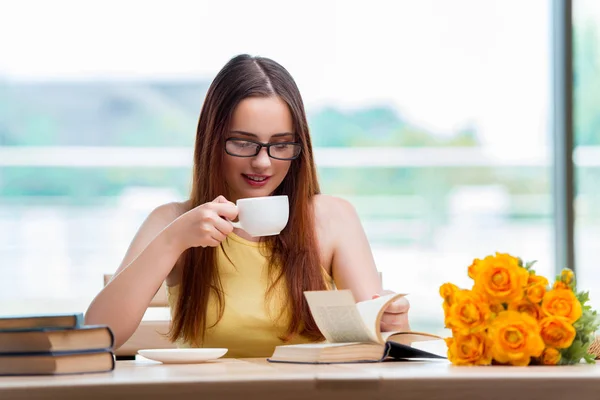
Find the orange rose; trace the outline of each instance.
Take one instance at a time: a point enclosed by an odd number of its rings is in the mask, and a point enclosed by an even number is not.
[[[448,315],[449,309],[453,302],[454,293],[461,290],[455,285],[451,283],[445,283],[440,287],[439,291],[440,295],[443,299],[443,307],[445,315]]]
[[[545,344],[549,346],[561,349],[562,348],[568,348],[572,343],[576,335],[576,330],[566,318],[557,316],[551,316],[540,320],[541,336]]]
[[[571,324],[577,321],[582,316],[582,308],[580,303],[573,292],[568,289],[554,289],[549,291],[544,295],[541,306],[546,316],[554,316],[565,317]]]
[[[575,277],[573,272],[569,269],[562,269],[560,276],[555,282],[552,289],[563,289],[574,290],[575,286]]]
[[[508,309],[509,310],[520,312],[528,315],[537,320],[545,316],[544,315],[539,304],[535,304],[526,299],[522,299],[522,300],[518,302],[514,302],[509,304]]]
[[[548,286],[548,281],[545,277],[531,273],[530,273],[528,277],[528,281],[527,283],[528,285],[537,284],[543,284],[544,286]]]
[[[526,297],[530,302],[535,303],[540,303],[542,300],[546,292],[546,287],[540,284],[535,284],[528,287],[527,286],[526,293]]]
[[[477,275],[478,274],[480,270],[479,266],[481,265],[481,260],[479,259],[474,259],[473,263],[468,268],[468,275],[471,279],[475,280]]]
[[[452,338],[445,339],[448,349],[448,360],[455,365],[491,365],[491,344],[485,333],[477,333],[479,334],[461,335],[456,335]]]
[[[509,255],[511,254],[506,253],[502,253],[496,252],[496,257],[509,260],[510,262],[520,266],[521,264],[519,258]]]
[[[570,288],[568,285],[561,281],[556,281],[553,285],[552,289],[556,289],[555,290],[559,289],[566,290],[570,290]]]
[[[499,303],[493,303],[495,304],[490,304],[490,309],[493,314],[497,314],[503,311],[505,311],[505,308],[503,304]]]
[[[561,271],[560,280],[567,285],[571,285],[574,281],[574,274],[572,270],[568,269],[564,269]]]
[[[540,303],[542,300],[547,288],[548,284],[548,280],[542,276],[538,276],[534,274],[530,274],[528,278],[528,285],[526,289],[526,296],[529,301],[533,303]]]
[[[561,354],[560,353],[557,349],[550,347],[549,347],[545,349],[544,350],[540,358],[541,364],[546,365],[557,365],[559,362],[561,358]]]
[[[509,255],[505,254],[496,253],[496,256],[487,256],[478,266],[478,273],[475,280],[473,290],[483,295],[488,298],[490,303],[508,303],[521,300],[524,294],[524,290],[527,284],[529,274],[526,269],[519,266],[518,259]]]
[[[500,363],[521,366],[529,365],[531,357],[539,357],[542,353],[544,349],[544,343],[540,335],[540,327],[535,319],[526,314],[513,311],[503,311],[492,322],[488,330],[490,339],[493,343],[492,348],[492,355],[493,359]]]
[[[480,332],[485,329],[487,323],[491,317],[491,312],[488,305],[483,297],[477,293],[469,290],[461,290],[454,293],[452,305],[449,308],[445,320],[446,327],[450,328],[455,332],[464,335]]]

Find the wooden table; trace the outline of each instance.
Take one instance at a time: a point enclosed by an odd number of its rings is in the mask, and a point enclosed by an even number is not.
[[[269,363],[262,359],[223,359],[215,362],[191,365],[166,365],[140,359],[133,361],[119,361],[115,370],[111,373],[46,377],[0,377],[0,399],[61,399],[110,398],[145,399],[164,398],[172,400],[193,399],[308,399],[312,400],[391,399],[492,399],[506,400],[517,399],[563,400],[572,397],[579,400],[600,398],[600,366],[581,365],[565,367],[453,367],[445,361],[425,362],[396,362],[375,364],[315,365],[281,364]]]

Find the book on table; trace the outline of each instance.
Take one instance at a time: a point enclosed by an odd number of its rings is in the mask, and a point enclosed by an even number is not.
[[[52,353],[4,354],[0,354],[0,375],[53,375],[83,373],[91,373],[108,372],[113,370],[115,365],[114,357],[111,351],[108,350],[104,351],[76,352],[70,353],[66,352]]]
[[[313,318],[326,340],[318,343],[277,346],[268,361],[273,362],[310,363],[379,362],[389,360],[430,359],[444,359],[446,346],[442,338],[429,333],[409,331],[401,332],[381,332],[380,323],[385,309],[395,300],[406,295],[402,294],[392,294],[366,301],[356,303],[351,291],[347,290],[331,291],[306,291],[305,295]]]
[[[83,314],[78,314],[0,317],[0,371],[0,375],[32,375],[101,372],[114,370],[114,357],[113,353],[114,337],[109,327],[104,325],[83,325]]]
[[[71,314],[20,315],[0,317],[0,331],[16,329],[23,330],[21,329],[40,328],[48,329],[55,328],[59,329],[66,328],[74,328],[83,325],[83,313],[69,313]]]

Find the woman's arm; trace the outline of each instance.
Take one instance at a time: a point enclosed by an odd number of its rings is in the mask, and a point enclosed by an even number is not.
[[[332,276],[338,289],[350,289],[357,301],[369,300],[380,295],[391,293],[391,291],[383,290],[379,274],[376,267],[371,248],[357,213],[353,206],[347,201],[336,197],[320,195],[317,200],[317,214],[318,224],[326,234],[321,237],[327,241],[332,250],[331,265]],[[385,331],[409,329],[408,318],[409,303],[404,297],[397,300],[387,308],[382,320],[381,328]]]
[[[138,326],[152,298],[173,269],[182,253],[189,248],[196,247],[218,246],[234,228],[230,221],[236,218],[238,211],[234,204],[219,196],[214,200],[187,211],[185,206],[174,203],[162,206],[153,211],[142,225],[132,242],[121,264],[112,279],[94,299],[86,312],[85,320],[86,324],[108,324],[115,335],[115,348],[119,347],[128,340]]]
[[[155,209],[147,218],[140,228],[129,247],[123,260],[111,280],[94,299],[86,312],[85,319],[85,324],[104,324],[109,325],[115,336],[115,348],[119,347],[128,340],[138,326],[150,302],[176,263],[183,250],[176,240],[176,235],[172,223],[181,213],[177,204],[166,204]]]
[[[357,301],[361,301],[371,299],[373,295],[381,293],[382,289],[380,280],[371,249],[364,231],[354,207],[346,200],[331,196],[319,195],[316,202],[317,209],[316,213],[319,230],[323,232],[320,236],[320,240],[328,242],[326,246],[331,249],[331,268],[332,276],[338,289],[350,289]]]

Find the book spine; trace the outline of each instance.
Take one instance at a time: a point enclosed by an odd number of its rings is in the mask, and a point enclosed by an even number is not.
[[[111,346],[107,348],[90,349],[80,350],[52,351],[40,352],[9,352],[0,352],[0,357],[16,357],[39,356],[56,356],[56,357],[72,355],[81,354],[90,354],[112,352],[113,350]]]

